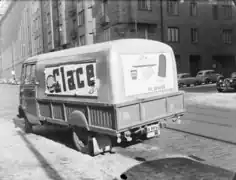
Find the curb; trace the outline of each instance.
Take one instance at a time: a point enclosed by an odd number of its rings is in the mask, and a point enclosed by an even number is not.
[[[212,105],[199,104],[195,103],[197,104],[185,102],[185,105],[187,108],[192,107],[202,109],[208,109],[220,111],[229,112],[236,111],[236,105],[235,108],[233,108],[219,107]]]

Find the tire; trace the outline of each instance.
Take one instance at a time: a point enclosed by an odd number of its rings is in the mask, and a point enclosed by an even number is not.
[[[205,84],[209,84],[210,83],[210,79],[205,79],[204,82]]]
[[[185,85],[183,83],[179,83],[179,87],[181,88]]]
[[[72,138],[74,145],[75,149],[80,152],[84,154],[88,154],[89,155],[94,156],[93,149],[93,148],[90,142],[90,137],[89,132],[83,129],[79,128],[73,128],[72,131]]]
[[[223,92],[223,89],[219,88],[217,88],[218,93],[219,92]]]
[[[31,133],[33,133],[33,127],[31,123],[30,123],[26,117],[24,117],[24,132],[28,134]]]
[[[198,86],[199,82],[194,82],[194,86]]]

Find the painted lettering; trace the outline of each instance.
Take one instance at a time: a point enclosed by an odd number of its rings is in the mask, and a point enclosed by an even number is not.
[[[76,72],[77,82],[78,88],[83,88],[85,86],[84,81],[83,82],[80,78],[80,75],[84,74],[83,73],[83,68],[81,67],[77,69],[76,68]]]
[[[95,81],[91,79],[94,77],[94,68],[92,64],[89,65],[87,65],[86,68],[87,80],[88,86],[93,86],[94,82]]]
[[[68,71],[67,72],[67,77],[68,77],[67,81],[69,89],[70,90],[74,90],[76,87],[75,86],[73,72],[72,70]]]
[[[66,84],[65,80],[64,67],[61,67],[60,69],[61,73],[63,86],[63,90],[66,91]]]
[[[53,70],[53,75],[56,82],[55,89],[56,93],[60,93],[61,91],[61,90],[58,80],[57,82],[57,77],[59,77],[59,69],[58,68]]]

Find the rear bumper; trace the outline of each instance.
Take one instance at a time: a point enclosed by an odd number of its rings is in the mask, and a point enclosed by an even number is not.
[[[148,121],[144,123],[137,124],[126,128],[121,129],[116,132],[121,133],[128,130],[134,131],[135,129],[144,128],[146,126],[159,123],[164,123],[162,122],[169,124],[167,123],[171,123],[175,122],[176,118],[178,118],[184,115],[186,111],[187,110],[182,110],[184,111],[181,111],[177,113],[169,115],[164,116],[157,119],[154,119],[150,121]]]
[[[155,137],[160,135],[160,129],[164,127],[168,124],[173,123],[178,123],[181,116],[183,116],[185,111],[181,111],[183,112],[176,113],[170,116],[168,116],[158,119],[154,120],[144,124],[140,124],[132,127],[121,130],[117,132],[117,143],[126,142],[133,141],[131,140],[138,139],[143,137],[147,137],[151,134],[146,130],[153,127],[153,125],[156,129],[155,128],[154,132],[150,132],[153,134],[152,137]]]

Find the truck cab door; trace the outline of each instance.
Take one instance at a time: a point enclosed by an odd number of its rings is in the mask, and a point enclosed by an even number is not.
[[[33,124],[38,124],[37,122],[38,112],[36,99],[37,93],[37,86],[35,73],[35,69],[36,65],[34,64],[24,64],[22,68],[22,73],[20,89],[20,104],[25,114],[29,121]]]

